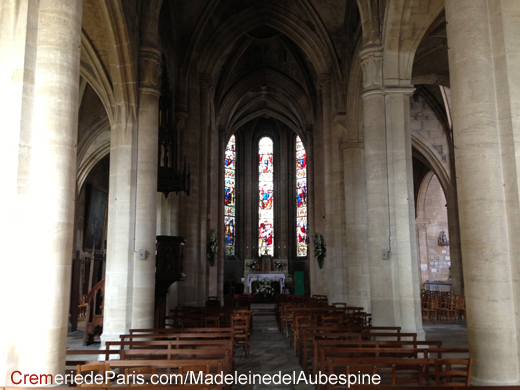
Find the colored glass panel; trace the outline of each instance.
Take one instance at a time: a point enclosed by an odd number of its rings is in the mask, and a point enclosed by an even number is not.
[[[274,256],[274,223],[273,192],[274,185],[273,178],[274,167],[273,164],[273,142],[269,137],[264,137],[259,142],[259,255],[269,255]]]
[[[297,209],[296,233],[297,251],[297,256],[302,257],[307,256],[308,244],[307,236],[308,232],[307,217],[307,172],[306,168],[307,162],[307,158],[304,146],[299,136],[296,136],[296,192],[297,197],[296,201]]]
[[[235,255],[235,205],[236,207],[235,198],[235,178],[236,160],[235,137],[233,134],[229,140],[225,152],[225,199],[224,222],[224,239],[225,255]]]

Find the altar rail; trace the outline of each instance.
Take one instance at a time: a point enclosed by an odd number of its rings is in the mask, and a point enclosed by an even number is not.
[[[450,281],[450,283],[442,282],[438,281],[440,282],[426,282],[423,287],[427,290],[431,291],[450,292],[452,291],[452,285]]]

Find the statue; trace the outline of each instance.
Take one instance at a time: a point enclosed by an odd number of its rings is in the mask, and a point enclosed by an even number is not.
[[[441,246],[449,246],[449,240],[447,236],[445,231],[441,231],[439,235],[438,241],[438,245]]]

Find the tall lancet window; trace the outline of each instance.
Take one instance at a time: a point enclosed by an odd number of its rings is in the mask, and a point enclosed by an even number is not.
[[[229,140],[225,152],[225,205],[224,218],[225,224],[224,228],[225,236],[225,255],[235,255],[235,227],[236,217],[235,188],[236,156],[235,137],[233,134]]]
[[[296,235],[297,249],[297,256],[302,257],[307,256],[308,245],[307,242],[307,234],[308,230],[307,219],[307,171],[306,167],[307,163],[307,158],[304,146],[299,136],[296,136],[296,183],[297,197],[296,201],[297,207],[297,219],[296,223],[297,229]]]
[[[259,255],[269,255],[274,256],[274,223],[273,192],[274,167],[273,164],[273,142],[271,138],[264,137],[259,140]]]

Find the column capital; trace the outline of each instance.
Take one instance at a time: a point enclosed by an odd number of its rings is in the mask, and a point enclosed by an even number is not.
[[[144,89],[160,96],[160,86],[161,64],[161,59],[162,53],[157,49],[149,47],[141,47],[139,51],[139,83],[142,90]]]
[[[331,85],[331,79],[330,74],[326,73],[323,73],[319,75],[318,80],[318,84],[320,88],[321,92],[330,91]]]
[[[383,49],[381,45],[371,45],[362,49],[360,53],[360,58],[363,75],[363,87],[365,91],[375,90],[383,88]]]
[[[203,91],[207,92],[208,91],[212,88],[213,84],[213,79],[210,73],[200,73],[199,76],[199,82],[200,90]]]
[[[399,94],[410,97],[413,93],[416,87],[403,85],[404,86],[394,86],[379,88],[375,88],[366,90],[362,95],[362,99],[372,96],[377,95],[397,95]]]

